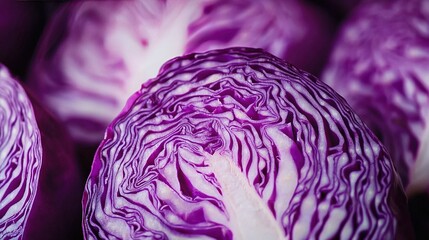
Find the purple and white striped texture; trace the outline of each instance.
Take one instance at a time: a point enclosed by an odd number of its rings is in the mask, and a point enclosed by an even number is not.
[[[54,120],[20,84],[15,80],[4,66],[0,64],[0,239],[75,239],[81,235],[80,224],[81,211],[80,202],[82,190],[82,180],[75,163],[71,146],[71,142],[67,140],[65,131]]]
[[[144,84],[141,89],[130,98],[120,115],[109,125],[105,137],[95,155],[91,173],[87,180],[83,201],[84,211],[83,226],[85,239],[192,239],[333,239],[392,239],[405,232],[409,237],[413,234],[398,229],[410,227],[404,212],[405,196],[399,178],[385,149],[340,96],[313,76],[259,49],[243,48],[230,48],[176,58],[166,63],[157,77]]]
[[[8,70],[2,65],[0,65],[0,239],[19,239],[22,237],[27,220],[36,195],[42,160],[41,138],[32,106],[24,90],[18,82],[12,78]]]
[[[412,0],[408,1],[374,1],[363,4],[355,10],[342,28],[330,60],[322,79],[347,99],[350,104],[363,120],[377,135],[387,148],[400,174],[405,187],[410,194],[421,191],[429,190],[429,113],[429,2],[424,0]]]
[[[64,6],[53,19],[44,35],[34,62],[29,81],[32,88],[41,96],[42,100],[68,127],[74,139],[79,142],[99,144],[106,127],[120,111],[128,98],[145,80],[156,75],[161,65],[170,58],[195,51],[205,51],[211,49],[238,46],[261,47],[303,68],[316,73],[320,71],[327,56],[333,31],[329,18],[313,7],[297,1],[271,0],[234,0],[230,1],[216,0],[146,0],[142,1],[78,1]]]

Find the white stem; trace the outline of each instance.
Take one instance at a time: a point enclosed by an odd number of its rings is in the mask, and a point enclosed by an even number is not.
[[[285,239],[284,230],[276,220],[273,214],[254,188],[250,185],[247,179],[244,175],[231,159],[216,153],[209,157],[209,164],[217,180],[221,187],[224,202],[228,212],[234,239],[246,239],[250,240],[255,239]]]

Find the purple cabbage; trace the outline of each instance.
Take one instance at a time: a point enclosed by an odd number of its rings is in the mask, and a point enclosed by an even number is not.
[[[4,66],[0,64],[0,239],[75,239],[81,235],[80,230],[81,207],[80,202],[83,184],[74,160],[71,142],[67,137],[65,130],[44,110],[31,93],[25,91],[23,87],[15,80]]]
[[[234,0],[230,1],[216,0],[178,0],[170,1],[152,0],[148,1],[80,1],[67,4],[54,16],[41,41],[32,69],[29,81],[32,88],[41,98],[43,102],[68,128],[73,138],[80,143],[98,144],[101,139],[105,128],[122,109],[128,97],[142,84],[142,80],[156,75],[162,63],[173,57],[192,52],[235,46],[260,47],[316,74],[321,70],[329,49],[333,29],[329,18],[315,7],[296,1],[272,0]]]
[[[231,48],[187,55],[173,59],[165,64],[157,77],[145,83],[139,91],[130,97],[124,109],[107,128],[105,136],[95,155],[90,175],[87,180],[83,200],[83,226],[85,239],[192,239],[362,239],[388,239],[409,237],[405,197],[400,180],[385,149],[343,99],[329,87],[313,76],[260,49],[244,48]]]
[[[22,237],[27,220],[36,195],[36,191],[42,162],[42,157],[41,138],[32,106],[25,92],[16,80],[12,79],[8,71],[4,66],[0,65],[0,174],[0,239],[19,239]]]
[[[429,73],[428,69],[429,61],[429,2],[422,0],[412,0],[410,1],[369,1],[359,6],[352,14],[342,28],[330,60],[322,79],[347,99],[350,104],[367,125],[375,132],[387,148],[401,176],[402,181],[410,196],[415,193],[429,190],[429,147]]]

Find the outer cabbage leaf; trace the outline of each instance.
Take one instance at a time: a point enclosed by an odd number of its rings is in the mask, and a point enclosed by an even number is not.
[[[40,106],[35,98],[29,93],[15,80],[4,66],[0,65],[0,202],[0,239],[75,239],[82,236],[80,228],[81,209],[80,201],[82,193],[82,180],[74,159],[72,145],[64,128]]]
[[[83,200],[84,213],[83,226],[85,239],[192,239],[362,239],[389,239],[413,236],[406,229],[409,225],[404,207],[406,207],[405,197],[400,180],[387,153],[381,144],[340,96],[313,76],[264,51],[250,48],[231,48],[187,55],[173,59],[163,66],[159,75],[143,85],[140,91],[131,96],[120,115],[110,124],[94,158],[91,172],[86,184]]]
[[[429,1],[413,0],[411,1],[377,1],[364,3],[353,13],[342,28],[329,63],[324,73],[323,80],[344,96],[367,125],[377,134],[389,151],[401,176],[403,182],[409,194],[429,190],[429,180],[427,172],[429,168],[429,72],[428,68],[429,60]]]
[[[56,14],[44,35],[34,62],[29,80],[32,87],[50,109],[68,127],[73,138],[79,142],[98,144],[106,127],[122,109],[128,97],[142,84],[142,80],[156,75],[161,65],[170,58],[194,51],[205,51],[210,49],[234,46],[246,46],[263,48],[305,69],[316,72],[321,70],[330,45],[332,29],[328,18],[315,8],[296,1],[264,0],[235,0],[231,1],[215,0],[147,0],[142,1],[79,1],[68,4]]]

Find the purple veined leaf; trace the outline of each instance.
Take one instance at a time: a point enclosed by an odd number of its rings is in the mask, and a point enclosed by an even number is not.
[[[75,141],[84,144],[98,144],[102,137],[105,128],[122,109],[128,97],[147,79],[156,75],[161,65],[170,58],[195,51],[205,51],[211,49],[238,46],[246,46],[263,48],[309,71],[316,73],[321,70],[329,50],[333,31],[333,27],[328,16],[314,7],[298,1],[288,1],[272,0],[265,1],[253,0],[228,1],[218,0],[178,0],[172,1],[146,0],[142,1],[79,1],[67,4],[54,16],[43,37],[33,64],[29,81],[31,87],[41,98],[43,102],[68,128]]]
[[[342,28],[337,41],[329,63],[324,72],[322,79],[343,95],[363,120],[382,141],[387,148],[400,174],[405,187],[410,196],[416,193],[429,190],[429,180],[427,172],[429,168],[429,156],[428,152],[429,130],[429,72],[427,66],[429,62],[429,1],[413,0],[411,1],[370,1],[359,6],[351,15]]]
[[[406,210],[406,198],[398,175],[386,150],[344,100],[328,86],[313,76],[260,49],[246,48],[230,48],[187,55],[173,59],[164,64],[158,76],[145,83],[140,90],[130,97],[124,109],[110,124],[94,158],[91,172],[87,180],[83,200],[83,226],[85,239],[278,239],[404,239],[412,236]]]
[[[75,162],[72,144],[64,128],[59,124],[44,110],[31,93],[25,91],[18,81],[14,79],[4,65],[0,65],[0,185],[0,239],[75,239],[81,237],[80,223],[81,213],[81,206],[80,202],[83,185],[80,174]]]

